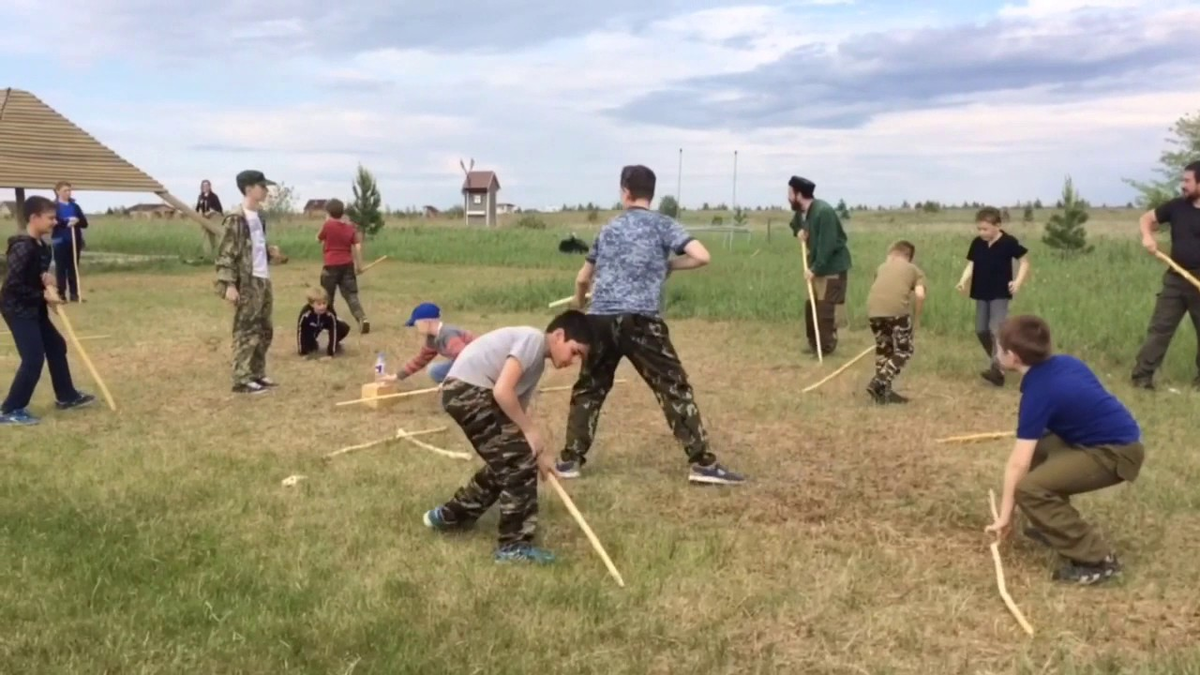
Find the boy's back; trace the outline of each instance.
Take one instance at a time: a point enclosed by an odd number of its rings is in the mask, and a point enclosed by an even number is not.
[[[1018,438],[1038,439],[1048,430],[1072,445],[1083,446],[1125,445],[1140,441],[1141,433],[1139,426],[1128,409],[1107,390],[1087,365],[1076,357],[1058,354],[1029,369],[1021,383],[1022,395],[1019,414]]]
[[[869,318],[882,317],[900,317],[910,315],[912,310],[911,303],[912,294],[917,285],[925,284],[925,276],[922,270],[909,261],[894,257],[890,257],[877,268],[876,277],[868,293],[867,306]]]
[[[522,375],[515,388],[522,407],[527,407],[530,398],[545,369],[546,349],[546,333],[540,329],[523,326],[516,326],[496,329],[476,338],[460,352],[446,376],[447,380],[456,379],[472,385],[492,390],[508,357],[513,356],[521,363]]]
[[[338,219],[329,218],[323,225],[318,237],[323,246],[324,262],[325,266],[336,266],[353,264],[352,248],[355,241],[357,231],[354,225]]]
[[[587,260],[595,265],[595,276],[589,315],[639,314],[654,317],[659,316],[663,286],[668,270],[668,263],[671,252],[682,255],[685,247],[693,238],[677,221],[665,215],[639,207],[632,207],[613,219],[599,233]]]

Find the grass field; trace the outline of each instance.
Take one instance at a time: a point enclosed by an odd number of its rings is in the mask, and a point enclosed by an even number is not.
[[[1137,246],[1135,212],[1097,211],[1090,225],[1097,251],[1078,260],[1059,260],[1041,245],[1038,224],[1008,227],[1032,249],[1033,276],[1012,307],[1048,318],[1060,349],[1086,358],[1145,428],[1148,459],[1139,482],[1079,499],[1078,506],[1111,538],[1128,567],[1123,580],[1083,590],[1051,583],[1052,556],[1018,536],[1002,548],[1010,591],[1039,634],[1027,639],[997,596],[985,528],[988,488],[999,489],[1008,441],[949,447],[931,442],[941,436],[1013,428],[1018,382],[998,391],[977,378],[984,357],[973,335],[973,304],[953,291],[972,232],[970,214],[858,213],[847,223],[855,264],[842,349],[822,366],[802,355],[804,286],[784,213],[754,212],[750,239],[705,235],[714,264],[670,280],[667,316],[719,457],[752,481],[739,489],[689,487],[685,460],[647,389],[626,363],[605,409],[586,477],[564,484],[620,569],[628,588],[618,589],[560,501],[543,487],[540,537],[561,559],[553,568],[509,568],[493,565],[494,512],[471,535],[436,537],[419,522],[422,512],[449,497],[475,467],[398,442],[322,461],[324,453],[407,429],[451,428],[424,440],[451,450],[470,448],[432,398],[409,400],[384,413],[332,405],[356,397],[380,349],[395,363],[416,351],[401,322],[416,301],[439,300],[451,321],[476,329],[548,322],[547,302],[568,295],[581,257],[557,254],[556,242],[570,230],[590,241],[595,228],[554,215],[545,230],[470,231],[460,226],[391,227],[368,245],[367,258],[391,257],[359,280],[374,331],[351,339],[344,358],[313,363],[294,356],[293,321],[320,269],[314,222],[279,223],[271,233],[292,261],[275,269],[276,340],[268,363],[281,389],[252,402],[229,395],[229,312],[211,291],[212,270],[169,260],[201,254],[199,228],[188,224],[94,220],[83,270],[87,303],[69,307],[79,334],[113,336],[83,343],[120,406],[56,415],[47,377],[34,398],[41,427],[6,431],[0,452],[0,668],[7,673],[1200,673],[1200,563],[1192,553],[1200,533],[1200,467],[1195,454],[1194,332],[1181,326],[1155,393],[1133,392],[1126,383],[1164,268]],[[904,408],[874,409],[863,391],[871,366],[864,361],[811,395],[799,391],[871,344],[862,302],[889,241],[910,238],[933,285],[913,361],[896,386],[915,400]],[[561,443],[569,393],[548,393],[538,413],[553,446]],[[0,347],[0,381],[8,381],[18,361],[10,344]],[[100,252],[169,257],[123,266]],[[99,393],[76,354],[73,371],[82,388]],[[551,371],[543,384],[570,385],[574,372]],[[294,488],[279,483],[295,473],[307,477]]]

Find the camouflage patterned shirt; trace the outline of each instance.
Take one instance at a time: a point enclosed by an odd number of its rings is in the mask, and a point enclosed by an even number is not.
[[[239,290],[246,286],[255,274],[254,245],[249,224],[246,217],[244,207],[240,205],[223,218],[224,233],[219,244],[215,263],[217,280],[214,287],[218,295],[224,297],[227,288],[231,286]],[[267,221],[259,212],[259,218],[262,224],[262,247],[266,246]]]
[[[633,314],[655,317],[660,316],[664,283],[669,269],[668,264],[672,253],[683,255],[685,246],[694,239],[683,226],[671,217],[635,206],[619,215],[601,229],[586,260],[596,266],[589,314],[602,315]]]

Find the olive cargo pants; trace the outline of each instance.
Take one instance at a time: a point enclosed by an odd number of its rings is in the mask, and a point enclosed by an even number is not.
[[[1136,479],[1144,459],[1144,446],[1140,443],[1117,446],[1079,447],[1068,444],[1054,434],[1048,434],[1037,444],[1030,471],[1016,486],[1015,502],[1033,526],[1061,556],[1081,564],[1096,564],[1113,551],[1104,540],[1070,503],[1071,496],[1094,491]]]
[[[1185,314],[1189,315],[1196,332],[1200,337],[1200,290],[1171,269],[1164,273],[1162,290],[1158,293],[1145,340],[1137,356],[1137,361],[1132,373],[1132,380],[1136,383],[1149,383],[1162,363],[1175,333]],[[1196,382],[1200,385],[1200,347],[1196,358],[1197,376]],[[1200,275],[1200,270],[1188,270],[1195,275]]]

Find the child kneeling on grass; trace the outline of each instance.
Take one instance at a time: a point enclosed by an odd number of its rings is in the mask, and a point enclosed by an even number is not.
[[[342,351],[341,343],[348,336],[350,328],[348,322],[340,321],[333,309],[328,306],[328,296],[325,290],[311,287],[306,295],[307,303],[302,309],[297,322],[297,338],[298,354],[302,356],[317,357],[320,348],[319,337],[324,331],[329,333],[326,355],[331,357]]]
[[[463,349],[475,339],[474,334],[463,329],[442,323],[440,309],[436,304],[425,302],[415,307],[405,325],[407,327],[416,327],[421,346],[418,354],[406,363],[399,372],[381,377],[381,382],[394,382],[409,378],[427,366],[439,355],[447,359],[429,367],[430,378],[438,385],[443,382],[455,360]]]
[[[554,555],[533,545],[538,507],[537,474],[554,471],[554,461],[529,415],[530,404],[548,359],[556,369],[565,369],[586,356],[593,339],[591,324],[583,313],[570,309],[556,317],[544,331],[531,327],[504,327],[482,335],[463,350],[450,369],[442,388],[442,408],[455,420],[485,463],[468,484],[458,490],[450,501],[423,514],[424,525],[436,530],[453,530],[471,526],[493,503],[500,501],[499,543],[494,555],[496,561],[553,562]]]
[[[1066,562],[1053,576],[1053,580],[1086,585],[1105,581],[1121,572],[1121,566],[1112,549],[1070,504],[1069,497],[1136,480],[1145,456],[1140,427],[1126,407],[1107,391],[1088,366],[1074,356],[1053,354],[1049,326],[1036,316],[1016,316],[1004,321],[998,336],[998,361],[1003,368],[1023,374],[1016,441],[1006,469],[1002,501],[998,519],[985,531],[1008,535],[1014,506],[1019,506],[1031,524],[1025,535],[1055,549]]]
[[[0,312],[12,335],[21,360],[7,397],[0,406],[0,426],[30,426],[40,421],[26,410],[41,376],[43,364],[48,363],[58,410],[79,408],[94,402],[94,396],[80,392],[74,387],[67,358],[66,343],[49,318],[49,306],[63,304],[54,280],[48,272],[51,253],[43,239],[54,228],[57,210],[54,202],[36,195],[26,200],[23,207],[28,220],[26,232],[9,237],[6,255],[7,272],[0,293]]]

